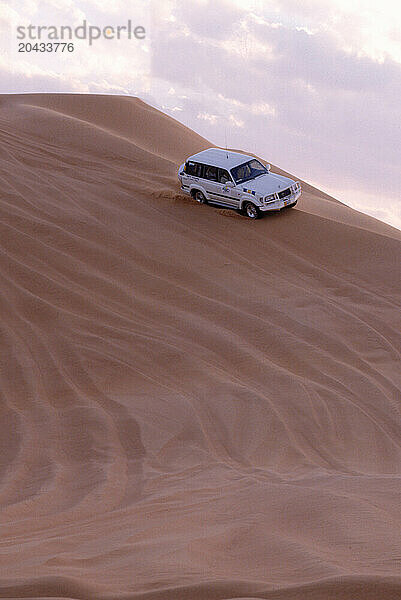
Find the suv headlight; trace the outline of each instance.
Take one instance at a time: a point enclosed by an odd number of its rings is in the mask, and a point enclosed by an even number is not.
[[[274,201],[276,198],[274,193],[269,195],[264,198],[264,202],[267,203]]]

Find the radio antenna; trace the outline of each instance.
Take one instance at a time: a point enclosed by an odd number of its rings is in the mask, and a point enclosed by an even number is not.
[[[227,148],[227,127],[225,127],[225,143],[226,155],[227,159],[229,158]]]

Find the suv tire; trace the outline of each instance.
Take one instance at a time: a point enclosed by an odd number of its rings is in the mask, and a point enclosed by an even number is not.
[[[244,205],[243,210],[244,214],[249,218],[253,219],[257,219],[261,217],[261,213],[257,206],[255,205],[251,202],[246,202]]]
[[[201,204],[207,204],[207,201],[203,193],[199,190],[193,190],[192,193],[192,195],[195,200]]]

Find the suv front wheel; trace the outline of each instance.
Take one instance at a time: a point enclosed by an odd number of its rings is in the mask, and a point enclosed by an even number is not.
[[[251,202],[246,202],[244,205],[243,210],[246,216],[247,216],[252,219],[256,219],[260,218],[261,214],[261,213],[257,206],[256,206]]]

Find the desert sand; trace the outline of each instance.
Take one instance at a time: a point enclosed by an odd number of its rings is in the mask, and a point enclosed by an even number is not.
[[[400,294],[401,232],[355,211],[307,184],[297,207],[254,222],[234,212],[197,204],[180,192],[175,169],[189,155],[213,144],[138,99],[114,96],[40,95],[0,96],[0,370],[0,507],[0,598],[176,600],[376,600],[401,599],[401,443]]]

